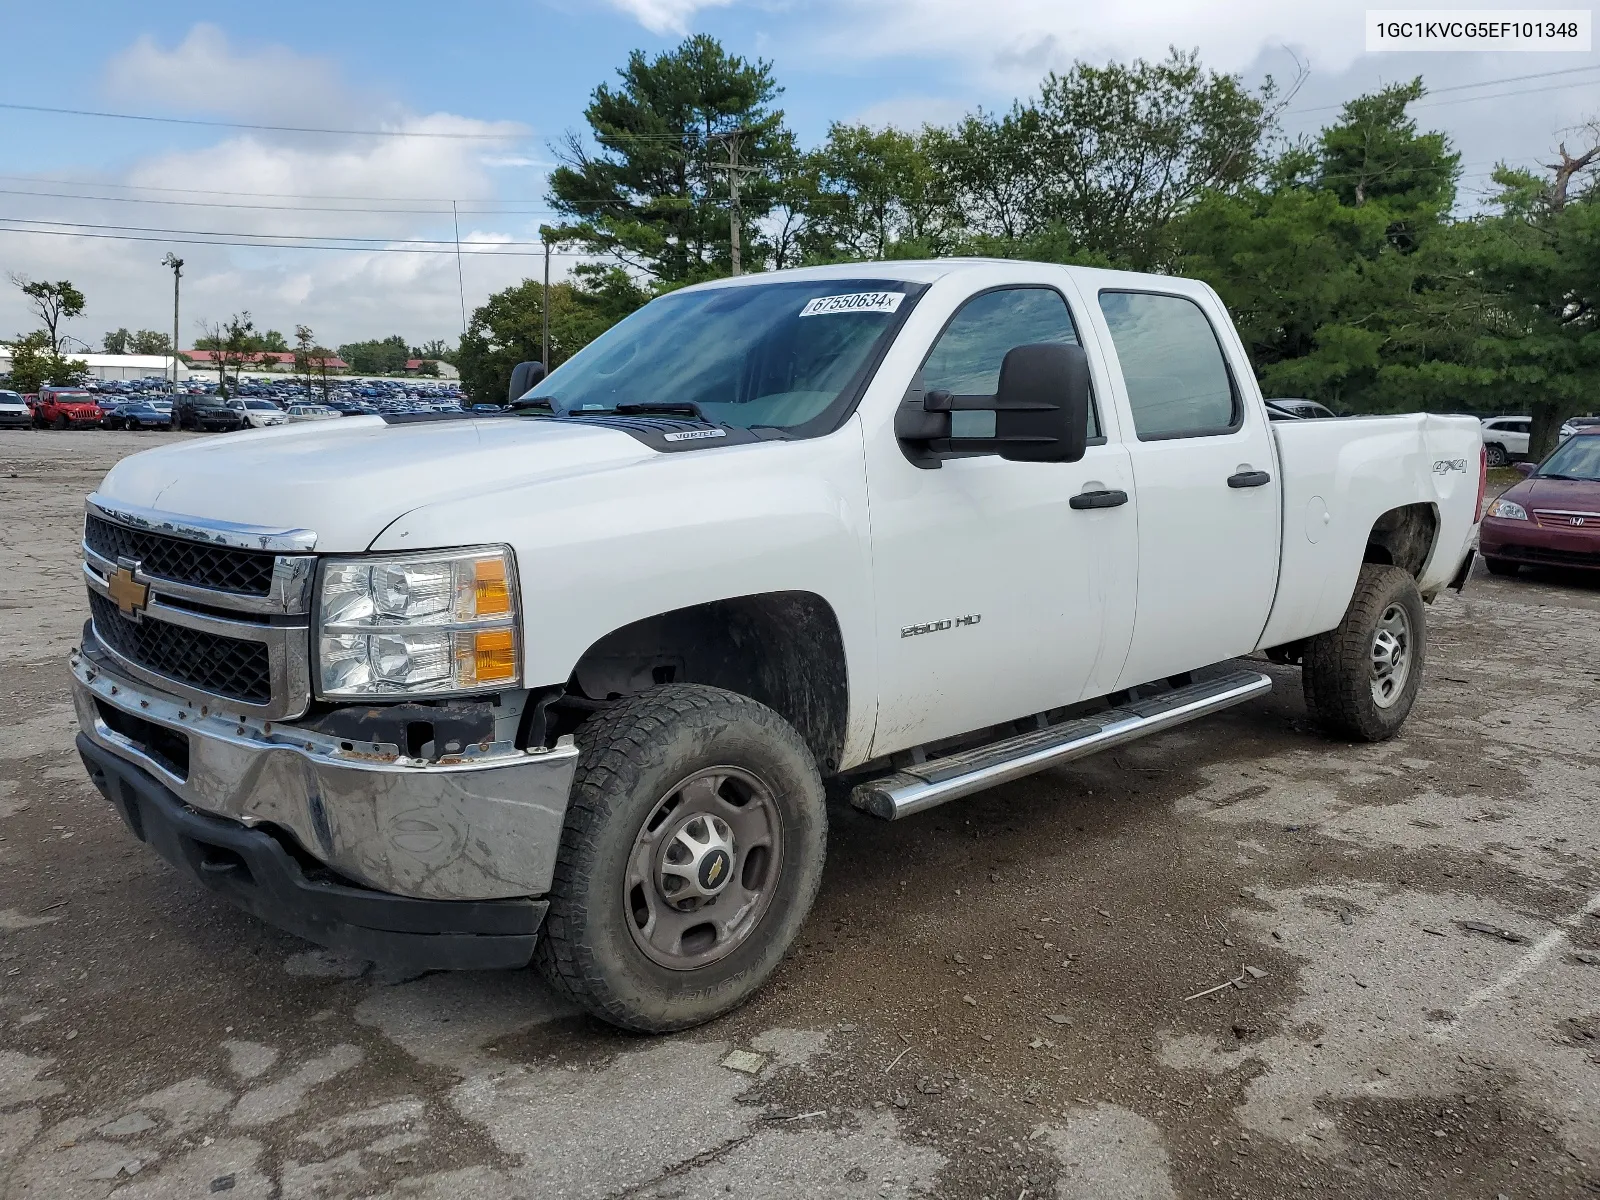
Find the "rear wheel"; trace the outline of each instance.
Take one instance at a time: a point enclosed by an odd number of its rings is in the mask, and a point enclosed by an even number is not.
[[[1509,455],[1504,446],[1498,443],[1491,443],[1486,446],[1486,464],[1491,467],[1503,467],[1509,462]]]
[[[811,755],[800,735],[775,712],[742,695],[699,685],[668,685],[625,700],[591,719],[578,733],[581,755],[566,818],[538,959],[542,972],[596,1017],[643,1033],[667,1031],[700,1024],[742,1003],[772,974],[798,933],[818,890],[825,856],[826,822],[823,788]]]
[[[1426,628],[1423,601],[1410,574],[1396,567],[1364,563],[1341,625],[1310,640],[1304,660],[1303,683],[1308,709],[1324,730],[1333,736],[1371,742],[1385,740],[1397,733],[1408,715],[1420,686],[1425,656]]]
[[[1499,576],[1516,576],[1519,572],[1520,564],[1509,560],[1485,556],[1485,564],[1490,573]]]

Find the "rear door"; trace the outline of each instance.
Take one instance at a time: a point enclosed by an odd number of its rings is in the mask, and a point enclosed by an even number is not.
[[[1114,385],[1136,488],[1138,519],[1138,602],[1132,641],[1118,688],[1152,681],[1253,651],[1265,624],[1276,589],[1281,521],[1277,465],[1265,411],[1255,392],[1252,371],[1220,305],[1211,294],[1100,288],[1090,309],[1110,348]]]

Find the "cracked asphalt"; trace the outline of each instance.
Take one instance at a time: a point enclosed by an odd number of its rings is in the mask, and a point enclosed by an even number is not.
[[[1308,727],[1295,669],[1267,666],[1278,687],[1265,701],[891,825],[835,808],[826,880],[800,944],[769,986],[743,1010],[691,1033],[655,1039],[621,1035],[562,1006],[531,973],[396,976],[370,964],[343,960],[256,923],[175,874],[132,838],[88,783],[74,753],[65,661],[87,611],[76,563],[82,498],[119,456],[178,434],[0,433],[0,1199],[165,1198],[858,1197],[1125,1200],[1183,1197],[1587,1197],[1600,1191],[1600,577],[1550,573],[1473,580],[1431,607],[1427,681],[1403,736],[1379,747],[1331,744]]]

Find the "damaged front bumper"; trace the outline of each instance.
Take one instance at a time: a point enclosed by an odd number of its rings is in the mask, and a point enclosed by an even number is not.
[[[527,961],[545,905],[536,899],[549,890],[578,752],[569,740],[551,749],[488,744],[434,762],[406,757],[393,745],[354,741],[228,712],[225,701],[203,706],[162,693],[121,673],[89,635],[72,660],[74,702],[81,729],[78,744],[91,775],[138,837],[151,843],[173,865],[274,924],[350,952],[422,966],[508,966]],[[390,937],[367,938],[363,931],[404,935],[401,954]]]

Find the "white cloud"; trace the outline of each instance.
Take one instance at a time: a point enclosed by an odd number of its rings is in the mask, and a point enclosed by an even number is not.
[[[658,35],[676,34],[681,35],[687,33],[690,20],[703,9],[728,6],[736,0],[608,0],[614,7],[633,17],[649,31]]]
[[[496,168],[525,161],[526,129],[512,122],[486,122],[447,113],[419,115],[386,98],[352,91],[329,62],[274,46],[240,51],[214,26],[198,26],[170,50],[144,37],[114,58],[105,76],[113,101],[190,115],[221,115],[250,122],[478,135],[474,137],[359,137],[241,131],[199,148],[150,154],[119,173],[69,172],[101,186],[13,183],[22,189],[138,198],[142,201],[8,197],[7,215],[44,220],[154,229],[372,240],[370,250],[266,249],[51,235],[0,234],[0,265],[35,277],[72,279],[89,298],[86,311],[69,332],[97,346],[106,329],[171,327],[171,274],[159,265],[168,248],[185,260],[181,341],[191,345],[199,322],[249,309],[260,327],[291,333],[296,323],[308,324],[329,344],[398,332],[415,342],[460,335],[461,303],[455,253],[400,253],[405,239],[453,239],[451,196],[461,201],[462,267],[468,310],[492,292],[536,272],[536,258],[474,252],[486,244],[536,240],[541,214],[491,215]],[[31,327],[14,288],[0,288],[0,334]],[[543,191],[539,178],[518,187],[525,198]],[[58,168],[40,175],[54,180],[70,173]],[[331,197],[388,197],[385,202]],[[500,245],[502,251],[537,250]]]

